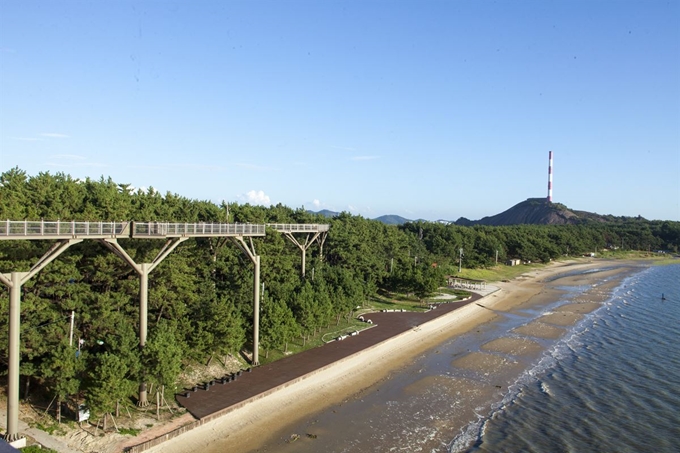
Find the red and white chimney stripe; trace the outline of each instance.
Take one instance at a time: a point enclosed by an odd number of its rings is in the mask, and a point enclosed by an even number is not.
[[[553,175],[552,171],[553,163],[553,152],[549,150],[549,158],[548,179],[548,194],[547,198],[548,202],[552,202],[552,187]]]

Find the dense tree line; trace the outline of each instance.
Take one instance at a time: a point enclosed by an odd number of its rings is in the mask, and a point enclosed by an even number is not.
[[[266,236],[253,241],[261,260],[261,280],[263,284],[260,343],[265,353],[270,349],[286,350],[291,341],[303,341],[323,327],[351,313],[355,307],[380,290],[411,292],[423,297],[444,282],[445,274],[456,272],[462,248],[464,268],[487,267],[510,258],[546,262],[564,255],[577,255],[616,246],[629,249],[677,251],[680,246],[680,222],[633,221],[628,223],[549,226],[468,227],[418,221],[397,227],[345,213],[330,219],[281,205],[265,207],[192,200],[170,193],[163,195],[152,188],[136,191],[109,178],[76,180],[65,174],[42,173],[31,177],[17,167],[0,175],[0,220],[46,220],[283,223],[329,223],[331,227],[321,257],[317,245],[308,250],[307,277],[302,278],[300,250],[280,234],[268,228]],[[22,287],[21,373],[27,394],[31,383],[39,383],[59,400],[84,392],[94,413],[110,413],[116,403],[133,395],[140,379],[171,389],[186,361],[204,361],[215,355],[237,354],[251,339],[253,266],[238,248],[223,238],[202,238],[185,241],[152,272],[149,281],[149,337],[143,352],[138,348],[139,280],[134,270],[100,243],[91,240],[74,245]],[[0,272],[27,271],[52,245],[46,241],[0,240]],[[164,241],[120,239],[120,243],[137,263],[152,261]],[[0,364],[7,370],[8,290],[0,286]],[[76,312],[74,338],[84,340],[69,346],[70,313]]]

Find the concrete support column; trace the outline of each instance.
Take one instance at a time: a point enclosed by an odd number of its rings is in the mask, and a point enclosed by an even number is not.
[[[259,365],[259,325],[260,303],[260,256],[256,254],[253,258],[254,266],[254,280],[253,295],[254,301],[253,324],[253,356],[252,361],[254,366]]]
[[[150,263],[139,263],[140,273],[140,297],[139,320],[139,344],[141,350],[145,346],[148,332],[148,284],[150,269]],[[147,386],[146,382],[142,381],[139,386],[139,392],[138,407],[145,407],[149,405],[147,397]]]
[[[29,274],[26,272],[11,272],[11,278],[9,316],[9,337],[8,354],[9,358],[8,369],[7,412],[7,429],[4,439],[8,442],[15,442],[21,438],[18,432],[19,398],[20,353],[20,301],[22,282],[22,278]]]
[[[3,439],[9,442],[17,442],[24,438],[18,434],[19,392],[20,358],[20,336],[21,286],[72,245],[81,242],[83,239],[69,239],[54,244],[28,272],[13,272],[9,274],[0,274],[0,281],[10,289],[8,359],[7,417],[7,431]]]
[[[301,258],[302,272],[302,276],[304,279],[306,272],[306,248],[301,248]]]

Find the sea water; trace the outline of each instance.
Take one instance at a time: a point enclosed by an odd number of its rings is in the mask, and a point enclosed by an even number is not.
[[[632,276],[622,281],[598,310],[587,315],[574,326],[564,326],[564,334],[557,339],[529,337],[516,333],[516,328],[536,321],[564,304],[579,302],[584,294],[608,285],[608,268],[584,271],[589,273],[602,272],[603,278],[580,286],[578,276],[583,271],[565,272],[546,284],[562,292],[558,298],[497,314],[495,320],[445,342],[407,363],[379,383],[364,389],[344,401],[282,429],[272,441],[253,450],[259,452],[295,453],[414,452],[442,453],[481,452],[651,452],[680,451],[680,352],[680,264],[648,268],[635,266],[628,271]],[[515,355],[488,351],[484,346],[500,338],[523,340],[539,346],[532,351]],[[487,359],[496,360],[494,372],[475,366]],[[570,284],[563,283],[564,276],[572,276]]]
[[[448,451],[491,452],[680,452],[680,264],[650,268],[625,279],[602,308],[590,314],[544,354],[537,364],[526,371],[498,405],[450,443]]]

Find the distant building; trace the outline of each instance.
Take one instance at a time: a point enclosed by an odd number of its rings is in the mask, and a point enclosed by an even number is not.
[[[506,261],[506,265],[510,266],[514,266],[522,264],[520,259],[509,259]]]

